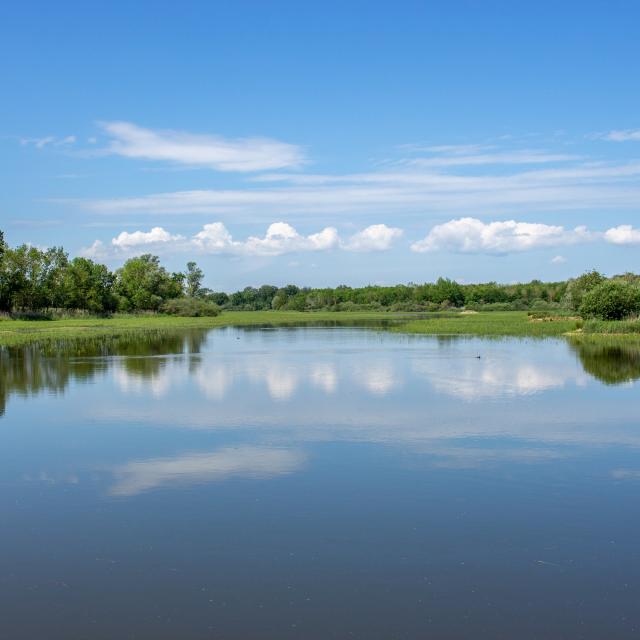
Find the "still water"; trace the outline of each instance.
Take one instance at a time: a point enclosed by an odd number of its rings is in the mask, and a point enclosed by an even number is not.
[[[0,353],[0,637],[10,640],[193,639],[270,639],[637,638],[640,633],[640,426],[640,352],[627,348],[573,346],[563,341],[457,339],[406,336],[355,328],[293,328],[285,329],[235,329],[91,341],[42,350],[30,348]]]

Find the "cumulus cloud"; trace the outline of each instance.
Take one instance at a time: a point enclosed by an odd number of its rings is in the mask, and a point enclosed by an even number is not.
[[[110,243],[113,255],[132,254],[141,250],[170,251],[195,251],[212,254],[229,254],[253,256],[277,256],[290,253],[303,252],[326,251],[339,248],[351,251],[382,251],[390,248],[393,241],[403,235],[400,229],[388,227],[384,224],[372,225],[342,241],[335,227],[326,227],[318,232],[307,235],[300,234],[291,224],[283,222],[274,222],[268,227],[264,236],[250,236],[244,240],[235,240],[229,231],[221,221],[207,224],[190,238],[180,235],[171,234],[162,227],[154,227],[149,231],[120,232]],[[94,258],[103,258],[109,255],[106,247],[100,240],[96,240],[91,246],[82,250],[81,255]]]
[[[640,141],[640,129],[633,130],[629,129],[627,130],[615,130],[611,131],[604,135],[604,138],[608,140],[617,142],[632,141]]]
[[[618,245],[640,245],[640,229],[635,229],[630,225],[626,224],[608,229],[604,234],[604,238],[607,242]]]
[[[209,167],[218,171],[247,172],[299,167],[304,161],[303,151],[298,146],[267,138],[246,138],[230,139],[212,135],[194,134],[180,131],[147,129],[128,122],[101,122],[102,129],[111,137],[107,152],[127,157],[170,162],[197,167]]]
[[[205,224],[201,231],[194,235],[193,240],[194,244],[203,250],[209,253],[215,253],[227,251],[234,243],[231,235],[222,222]]]
[[[508,253],[575,243],[588,240],[592,236],[585,227],[577,227],[573,230],[567,230],[561,226],[536,223],[517,222],[512,220],[485,223],[475,218],[467,217],[450,221],[446,223],[434,226],[424,239],[411,245],[411,249],[416,252],[425,252],[443,250],[461,253],[507,254]]]
[[[317,233],[307,236],[302,236],[289,224],[282,222],[270,224],[264,238],[250,236],[243,244],[243,251],[252,255],[279,255],[299,251],[312,251],[332,249],[338,246],[339,239],[337,230],[332,227],[328,227]]]
[[[564,256],[560,255],[555,255],[550,261],[551,264],[558,265],[563,264],[567,262],[567,260]]]
[[[79,253],[81,257],[89,258],[95,260],[107,258],[108,254],[102,241],[96,240],[88,247],[82,248]]]
[[[144,245],[151,245],[174,242],[184,239],[178,235],[172,235],[161,227],[153,227],[149,232],[137,231],[131,233],[124,231],[120,233],[117,237],[113,238],[111,242],[114,247],[121,249],[126,249],[135,248]]]
[[[393,242],[401,237],[403,233],[402,229],[390,227],[384,224],[376,224],[368,227],[350,237],[343,245],[345,249],[358,252],[379,251],[387,250],[392,246]]]
[[[306,236],[301,235],[297,230],[287,223],[283,222],[274,223],[269,226],[264,237],[250,236],[246,241],[234,241],[231,235],[222,222],[208,224],[193,237],[193,244],[208,253],[233,253],[250,255],[275,256],[294,252],[327,250],[338,246],[339,240],[337,230],[332,227],[328,227],[319,232]]]

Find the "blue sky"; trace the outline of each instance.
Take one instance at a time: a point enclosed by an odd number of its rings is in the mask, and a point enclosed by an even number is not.
[[[0,11],[0,225],[11,244],[62,245],[72,254],[91,255],[115,267],[132,255],[153,251],[173,270],[194,259],[205,268],[208,286],[227,290],[267,282],[324,285],[426,281],[443,275],[463,281],[561,279],[595,267],[609,274],[640,268],[640,85],[638,81],[640,4],[633,2],[241,2],[229,2],[4,3]]]

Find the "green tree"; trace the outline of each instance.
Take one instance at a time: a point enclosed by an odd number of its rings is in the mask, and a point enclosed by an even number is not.
[[[461,285],[451,279],[439,278],[432,289],[431,296],[431,300],[437,304],[448,303],[453,306],[463,306],[465,299],[464,291]]]
[[[166,300],[180,297],[183,293],[183,274],[169,274],[164,267],[160,265],[159,258],[150,254],[129,259],[117,272],[115,289],[119,299],[119,308],[126,311],[151,310],[158,310],[162,303]]]
[[[96,313],[103,313],[115,310],[116,300],[113,292],[114,276],[103,264],[98,264],[87,258],[76,257],[68,265],[64,274],[65,307],[72,309],[84,309]]]
[[[608,280],[596,286],[584,295],[580,309],[581,316],[588,318],[597,318],[603,320],[619,320],[640,313],[640,287],[630,282],[622,280]]]
[[[573,279],[568,282],[565,294],[563,298],[563,305],[572,310],[578,311],[581,307],[584,296],[590,291],[605,281],[605,277],[594,269],[583,274],[577,278]]]
[[[202,288],[202,281],[204,277],[204,273],[193,260],[187,263],[187,271],[185,279],[186,281],[186,295],[190,297],[196,297],[200,295]]]

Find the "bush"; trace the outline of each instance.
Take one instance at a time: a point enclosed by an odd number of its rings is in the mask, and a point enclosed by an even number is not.
[[[198,317],[207,316],[212,317],[217,316],[220,312],[219,307],[214,303],[204,300],[196,298],[185,297],[183,298],[176,298],[168,300],[161,306],[161,312],[171,315],[187,317]]]
[[[580,312],[583,317],[605,320],[620,320],[640,313],[640,287],[623,280],[609,280],[598,285],[584,295],[580,308]]]

